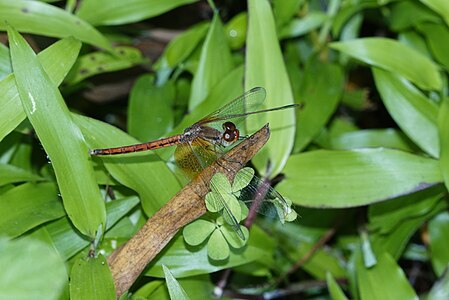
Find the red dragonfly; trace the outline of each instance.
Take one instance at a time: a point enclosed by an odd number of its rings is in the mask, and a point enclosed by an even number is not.
[[[243,139],[237,126],[249,115],[298,107],[301,105],[294,104],[267,109],[257,110],[264,102],[266,95],[265,89],[261,87],[255,87],[233,100],[216,111],[203,118],[184,130],[183,133],[149,142],[118,147],[90,150],[90,155],[115,155],[156,149],[176,145],[177,147],[174,154],[177,165],[188,177],[192,178],[199,174],[204,168],[210,165],[225,154],[225,148],[234,144],[239,140]],[[247,188],[248,188],[253,196],[260,196],[258,191],[263,190],[266,194],[262,196],[267,200],[264,204],[276,202],[276,207],[280,208],[287,214],[291,207],[282,196],[272,188],[261,180],[254,176]],[[227,224],[231,226],[242,239],[244,237],[238,221],[232,214],[225,201],[221,199],[218,206],[223,207],[222,215]],[[262,205],[259,212],[272,215],[277,209],[267,209],[268,205]],[[221,190],[211,184],[211,190]]]

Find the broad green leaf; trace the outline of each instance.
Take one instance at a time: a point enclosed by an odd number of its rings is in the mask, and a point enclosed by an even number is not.
[[[268,0],[248,0],[248,13],[249,17],[248,26],[246,56],[245,83],[245,91],[258,86],[265,87],[267,94],[267,98],[265,108],[275,107],[293,103],[293,94],[277,37],[273,14]],[[275,175],[279,173],[285,164],[293,146],[293,141],[295,126],[295,113],[294,109],[287,109],[287,110],[260,115],[252,119],[246,123],[249,132],[253,132],[259,129],[266,123],[270,123],[271,137],[267,143],[253,160],[259,171],[263,174],[267,173],[267,166],[270,165],[269,175]]]
[[[440,148],[440,167],[446,188],[449,189],[449,99],[445,98],[442,102],[440,108],[438,116],[438,124]]]
[[[216,228],[215,224],[205,220],[198,219],[184,227],[183,232],[183,236],[185,241],[190,245],[195,246],[199,245],[205,241],[209,236]]]
[[[349,299],[347,298],[330,272],[327,272],[326,275],[326,280],[330,295],[331,296],[333,300],[345,300]]]
[[[53,166],[65,209],[72,222],[82,233],[92,238],[100,225],[104,226],[106,217],[104,203],[94,177],[93,169],[88,160],[88,150],[80,130],[74,123],[59,91],[40,64],[32,50],[18,32],[9,27],[8,35],[11,46],[11,56],[15,78],[21,101],[28,118],[37,134]]]
[[[128,111],[128,121],[127,126],[129,134],[143,141],[148,141],[157,139],[161,137],[173,128],[174,122],[173,108],[175,96],[175,87],[172,81],[167,81],[163,86],[157,86],[154,82],[153,76],[149,75],[142,75],[135,83],[130,93]]]
[[[284,196],[290,199],[296,204],[312,207],[330,207],[337,208],[361,206],[382,201],[418,191],[441,182],[441,177],[437,161],[432,159],[413,155],[405,152],[379,148],[381,149],[362,149],[350,151],[333,151],[323,150],[313,151],[302,154],[291,156],[284,170],[286,178],[275,188]]]
[[[91,77],[95,75],[110,72],[126,69],[145,62],[141,52],[137,48],[122,46],[120,46],[113,49],[113,52],[108,53],[104,52],[92,52],[79,57],[65,80],[68,84],[72,85],[80,82],[87,78]]]
[[[81,258],[76,261],[72,267],[70,283],[70,299],[116,299],[115,289],[113,279],[106,260],[103,255],[100,255],[96,258]]]
[[[179,299],[180,300],[186,299],[190,299],[187,294],[186,292],[179,283],[174,277],[171,273],[169,269],[164,265],[162,265],[162,266],[164,273],[169,294],[171,299],[175,300]]]
[[[373,68],[374,79],[378,90],[385,105],[390,114],[399,126],[407,135],[412,140],[422,149],[434,157],[438,157],[440,153],[437,124],[438,114],[438,107],[421,93],[417,88],[404,79],[399,77],[392,73],[377,68]]]
[[[440,90],[442,86],[442,81],[439,72],[438,66],[431,60],[415,50],[394,40],[383,38],[363,38],[350,41],[332,43],[330,46],[335,49],[373,66],[392,72],[409,80],[424,90]]]
[[[162,207],[180,189],[180,185],[176,178],[165,163],[155,154],[151,152],[136,154],[130,154],[122,156],[113,156],[93,157],[91,158],[102,162],[113,177],[122,184],[134,190],[139,194],[145,212],[149,217]],[[105,123],[89,118],[74,114],[72,114],[72,117],[81,129],[90,149],[128,145],[140,142],[117,128]]]
[[[213,262],[208,259],[206,247],[190,247],[187,249],[183,240],[182,236],[175,237],[165,250],[164,255],[158,257],[150,263],[145,275],[156,277],[164,277],[161,267],[162,263],[169,267],[174,276],[177,278],[189,277],[195,275],[212,273],[221,270],[249,263],[259,259],[265,260],[272,255],[273,245],[269,245],[270,237],[255,226],[252,226],[250,237],[244,251],[231,252],[228,260],[218,263]]]
[[[431,256],[430,256],[433,268],[437,276],[442,276],[449,264],[449,253],[447,250],[447,243],[449,239],[449,212],[442,212],[430,221],[428,227],[429,231],[430,249]]]
[[[130,0],[126,1],[114,0],[86,0],[81,3],[76,15],[93,25],[116,25],[132,23],[156,16],[162,14],[179,6],[195,2],[199,0]]]
[[[18,186],[1,195],[0,200],[0,211],[2,215],[0,219],[0,232],[11,237],[16,237],[33,228],[41,224],[64,216],[65,212],[61,202],[58,198],[58,193],[56,187],[53,183],[43,183],[39,184],[27,183]]]
[[[37,58],[54,84],[57,86],[61,83],[65,76],[69,71],[76,59],[81,46],[80,42],[72,38],[66,38],[55,43],[38,54]],[[12,74],[0,81],[0,89],[2,92],[0,95],[0,107],[3,107],[0,111],[0,141],[13,130],[25,119],[26,115],[21,103],[15,82],[14,74]]]
[[[221,232],[223,236],[226,240],[229,245],[235,249],[237,249],[241,248],[245,246],[248,240],[249,236],[249,232],[246,226],[241,226],[242,233],[244,237],[244,239],[241,238],[233,229],[228,226],[221,226],[219,231]]]
[[[233,68],[233,62],[229,46],[227,43],[223,25],[217,12],[216,13],[209,28],[209,30],[201,50],[201,54],[198,67],[195,73],[192,83],[189,105],[189,110],[193,110],[195,108],[202,102],[203,102],[214,86],[216,86]]]
[[[17,29],[18,31],[53,37],[62,38],[72,36],[83,42],[111,51],[112,49],[108,40],[98,31],[88,23],[77,17],[58,7],[37,1],[14,0],[16,1],[0,0],[0,10],[2,13],[2,22],[0,22],[0,30],[6,30],[5,22]]]
[[[329,120],[334,112],[343,93],[344,81],[344,76],[342,70],[338,65],[321,63],[320,61],[314,59],[309,62],[304,71],[305,73],[302,79],[299,93],[301,100],[304,104],[304,108],[297,112],[296,135],[294,148],[294,152],[298,152],[305,148],[310,142],[314,138],[319,134],[323,127]]]
[[[405,299],[414,299],[418,300],[418,297],[408,281],[403,271],[400,267],[388,253],[382,253],[378,258],[378,262],[373,268],[365,268],[359,259],[356,272],[357,276],[358,285],[360,292],[361,299],[367,300],[374,299],[372,300],[381,299],[388,300]]]
[[[421,0],[419,1],[423,3],[426,5],[437,13],[440,14],[445,21],[447,26],[449,26],[449,4],[447,1],[443,0]]]
[[[10,183],[14,183],[26,181],[40,181],[44,180],[43,178],[27,170],[17,167],[13,165],[5,164],[0,164],[0,186]]]
[[[64,287],[68,280],[64,263],[56,252],[52,248],[37,240],[12,240],[0,239],[0,264],[2,271],[0,274],[0,299],[59,299]]]

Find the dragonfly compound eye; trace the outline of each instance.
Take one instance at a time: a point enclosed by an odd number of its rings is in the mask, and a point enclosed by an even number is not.
[[[223,138],[226,142],[231,143],[239,139],[239,131],[236,127],[234,123],[230,122],[225,122],[223,125],[224,132],[223,134]]]

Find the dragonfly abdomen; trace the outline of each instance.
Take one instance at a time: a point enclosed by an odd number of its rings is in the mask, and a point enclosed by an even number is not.
[[[145,143],[136,144],[127,146],[116,147],[112,148],[107,148],[90,150],[90,155],[113,155],[127,153],[137,152],[149,150],[152,150],[169,146],[176,145],[182,142],[183,135],[176,135]]]

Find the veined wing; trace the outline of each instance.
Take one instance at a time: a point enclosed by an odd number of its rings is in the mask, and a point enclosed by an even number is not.
[[[188,177],[192,178],[199,174],[204,169],[218,159],[222,154],[218,149],[213,149],[211,144],[200,138],[198,138],[190,143],[185,143],[178,146],[175,152],[175,159],[179,167]],[[213,201],[217,202],[213,206],[222,208],[220,212],[225,222],[238,234],[240,238],[245,239],[243,232],[237,219],[232,212],[224,198],[227,195],[223,193],[224,188],[210,181],[210,189],[216,196]],[[227,191],[229,194],[231,191]]]
[[[196,123],[202,124],[230,119],[234,119],[234,123],[239,123],[240,120],[245,118],[247,113],[255,111],[261,107],[266,97],[266,92],[264,88],[260,87],[255,87],[236,98],[222,107],[216,111],[208,115]]]

